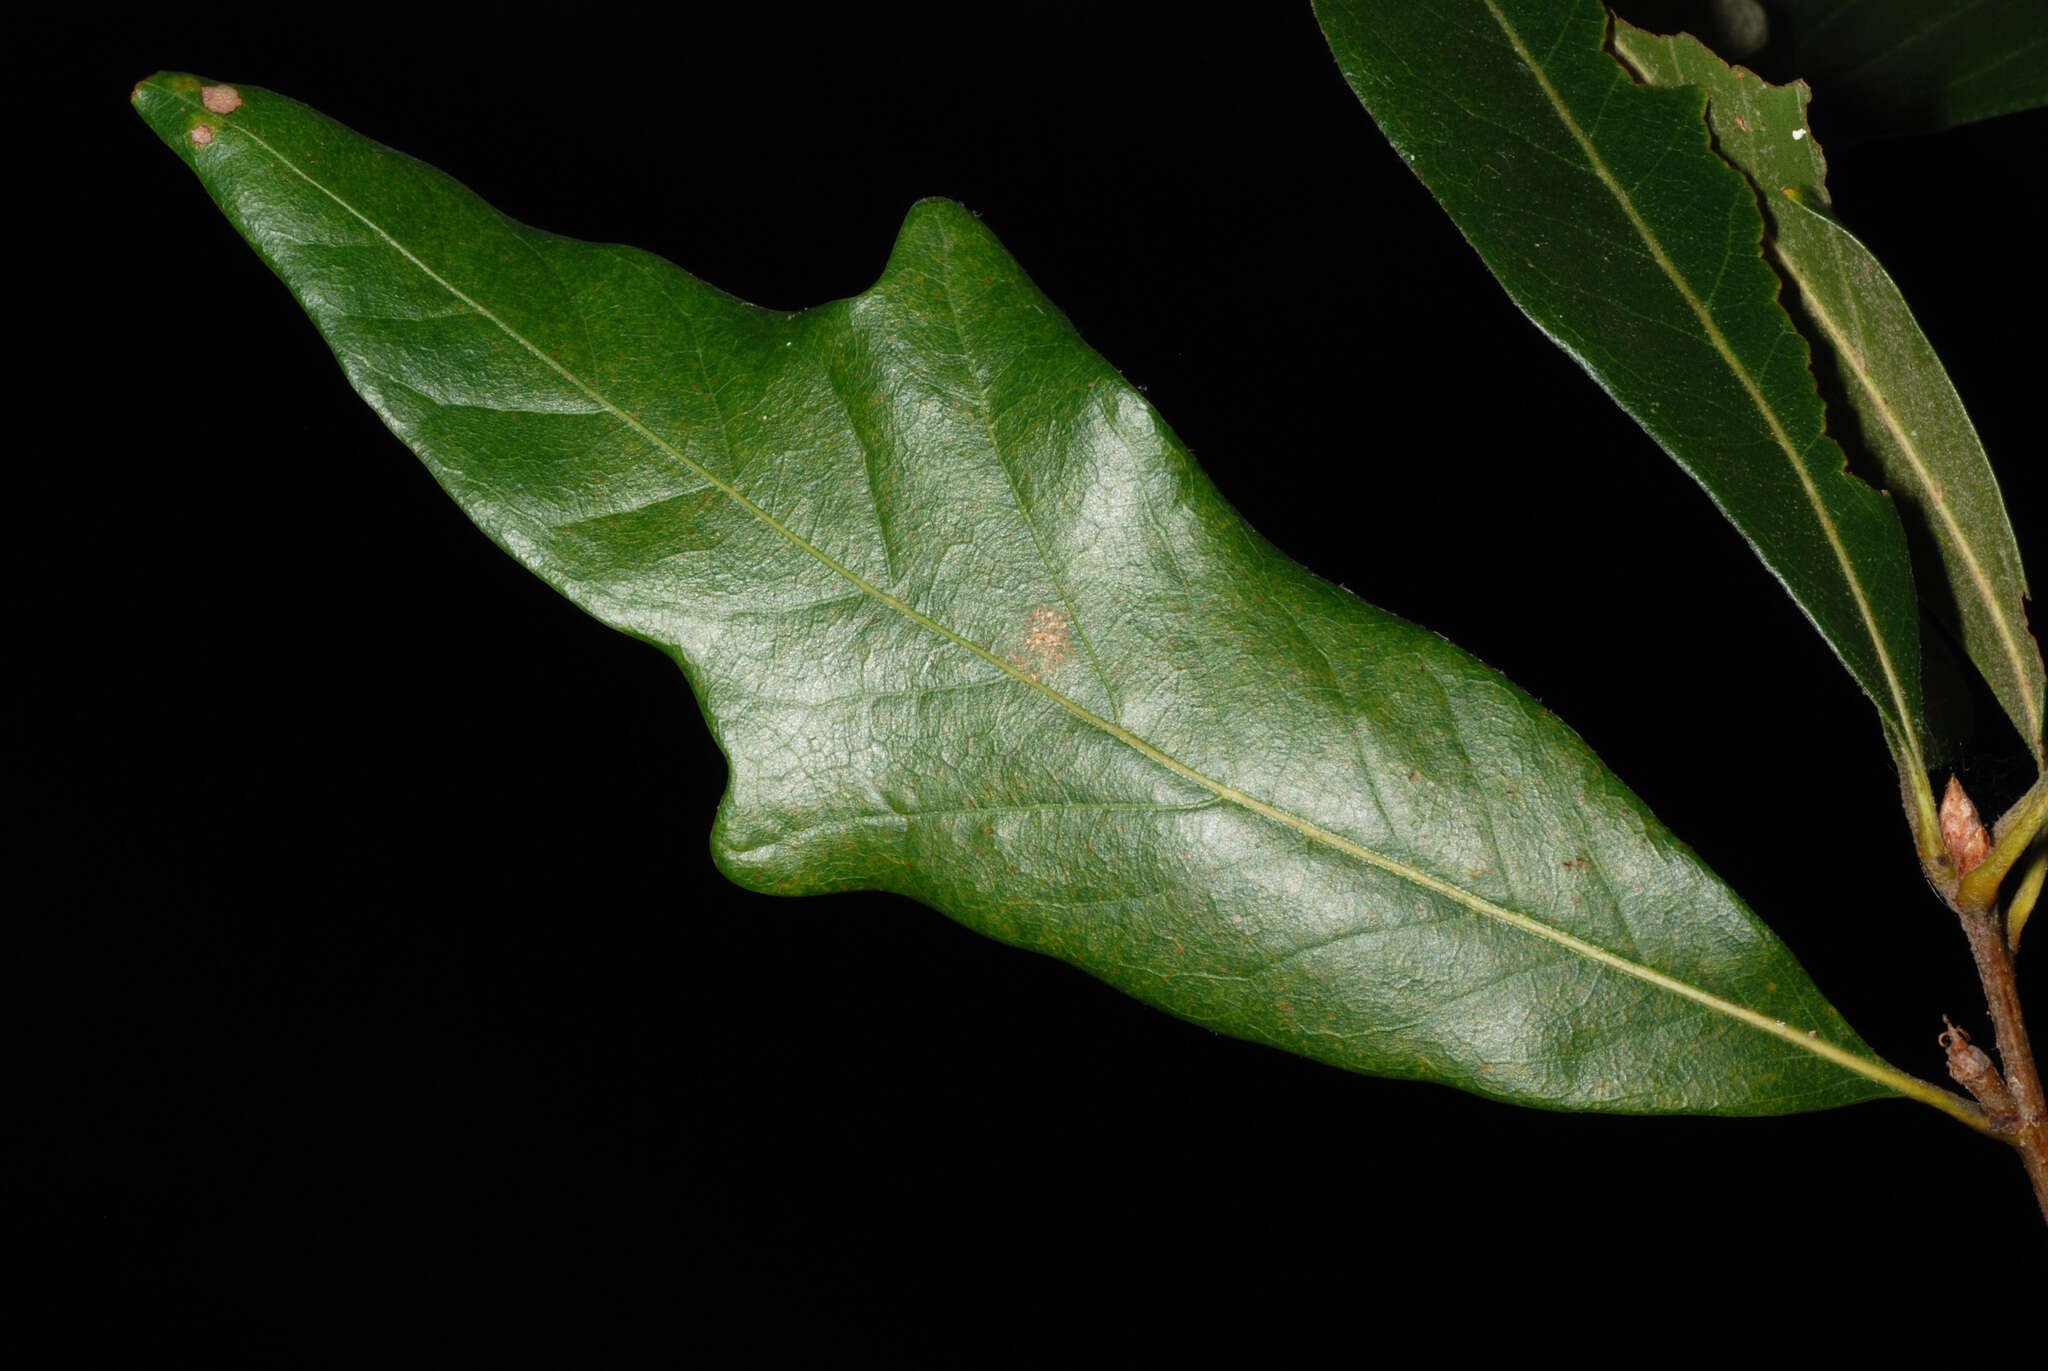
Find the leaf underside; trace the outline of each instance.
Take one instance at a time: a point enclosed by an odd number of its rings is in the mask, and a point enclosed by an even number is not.
[[[1779,87],[1726,64],[1691,36],[1658,37],[1616,21],[1612,47],[1640,79],[1659,88],[1698,86],[1708,95],[1707,117],[1718,151],[1751,181],[1769,222],[1769,258],[1793,291],[1791,304],[1814,348],[1816,366],[1833,375],[1844,412],[1830,411],[1830,427],[1900,502],[1921,594],[1936,617],[1960,640],[2038,761],[2042,756],[2043,662],[2025,613],[2026,582],[2016,539],[1992,468],[1959,396],[1898,288],[1867,248],[1831,217],[1824,157],[1805,116],[1810,93],[1803,81]]]
[[[1804,341],[1778,301],[1779,281],[1762,257],[1763,220],[1751,186],[1711,148],[1700,90],[1639,87],[1605,47],[1607,14],[1597,0],[1445,0],[1427,6],[1317,0],[1316,10],[1345,77],[1380,127],[1527,316],[1574,359],[1705,489],[1784,586],[1876,705],[1924,834],[1931,841],[1935,819],[1925,774],[1917,608],[1904,533],[1889,499],[1846,472],[1843,452],[1828,436]]]
[[[562,239],[506,220],[450,179],[284,98],[245,86],[230,101],[192,77],[162,74],[136,88],[137,107],[306,308],[361,394],[494,540],[591,614],[674,655],[732,767],[712,838],[719,866],[743,885],[777,894],[870,888],[903,892],[995,938],[1055,955],[1184,1018],[1360,1071],[1441,1081],[1522,1104],[1621,1112],[1785,1113],[1910,1090],[1842,1024],[1784,947],[1555,718],[1468,654],[1302,570],[1244,525],[1145,401],[1081,340],[972,214],[937,200],[913,208],[880,280],[862,295],[792,315],[751,307],[638,250]]]

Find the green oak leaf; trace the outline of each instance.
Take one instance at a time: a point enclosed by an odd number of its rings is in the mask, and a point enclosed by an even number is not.
[[[1781,582],[1876,705],[1899,771],[1923,859],[1942,853],[1924,756],[1918,615],[1904,531],[1888,498],[1847,473],[1843,451],[1828,437],[1805,342],[1778,301],[1779,281],[1762,257],[1763,220],[1750,184],[1712,149],[1699,90],[1643,88],[1605,48],[1607,14],[1597,0],[1448,0],[1427,6],[1317,0],[1316,11],[1346,79],[1380,127],[1530,320],[1587,370],[1711,496]]]
[[[1927,132],[2048,104],[2048,5],[2038,0],[1614,0],[1613,10],[1649,30],[1693,33],[1714,51],[1787,77],[1807,79],[1824,101],[1824,121],[1831,132],[1861,137]]]
[[[592,615],[675,656],[732,768],[712,837],[717,862],[740,884],[777,894],[875,888],[909,895],[992,937],[1057,956],[1190,1021],[1361,1071],[1442,1081],[1507,1101],[1575,1109],[1772,1114],[1904,1093],[1970,1118],[1968,1107],[1872,1058],[1778,941],[1557,719],[1470,655],[1302,570],[1246,527],[1136,390],[1087,346],[971,213],[937,200],[913,208],[879,282],[860,296],[791,315],[749,306],[642,252],[560,238],[509,221],[446,176],[272,93],[163,73],[137,86],[135,104],[309,313],[358,390],[491,538]]]
[[[1831,216],[1822,153],[1806,119],[1810,92],[1802,81],[1779,87],[1725,63],[1690,36],[1659,37],[1617,21],[1611,45],[1639,78],[1656,87],[1699,86],[1708,94],[1707,116],[1718,150],[1752,181],[1769,222],[1768,256],[1797,294],[1790,302],[1816,352],[1816,364],[1833,373],[1850,415],[1831,414],[1831,429],[1872,467],[1901,505],[1921,594],[1936,617],[1957,635],[2038,761],[2043,757],[2043,701],[2048,692],[2040,650],[2027,625],[2022,559],[1994,472],[1959,396],[1896,285],[1870,251]]]

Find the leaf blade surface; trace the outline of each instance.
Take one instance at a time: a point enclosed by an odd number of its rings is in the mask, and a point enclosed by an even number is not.
[[[1764,224],[1750,185],[1711,149],[1701,92],[1638,87],[1605,48],[1606,11],[1591,0],[1454,0],[1431,7],[1317,0],[1321,25],[1354,92],[1526,315],[1584,368],[1708,493],[1779,580],[1876,706],[1900,770],[1923,854],[1940,850],[1924,757],[1917,611],[1904,532],[1888,499],[1846,472],[1844,455],[1828,436],[1802,338],[1777,300],[1779,282],[1760,255]]]
[[[198,80],[166,74],[138,87],[137,106],[306,307],[360,392],[493,539],[599,619],[665,648],[682,664],[733,771],[712,838],[719,865],[744,885],[782,893],[877,887],[913,896],[992,936],[1062,957],[1171,1013],[1357,1070],[1443,1081],[1503,1099],[1560,1108],[1768,1114],[1897,1093],[1946,1098],[1872,1059],[1774,937],[1552,717],[1469,655],[1301,570],[1243,525],[1140,396],[1084,344],[973,217],[938,201],[914,209],[879,283],[860,296],[791,316],[742,304],[645,253],[548,236],[502,218],[449,179],[281,97],[242,87],[231,115],[210,114]]]
[[[1901,504],[1921,593],[1934,614],[1959,638],[2038,762],[2043,756],[2043,700],[2048,697],[2041,654],[2027,623],[2025,570],[1996,476],[1959,396],[1898,288],[1872,253],[1828,212],[1825,159],[1806,119],[1809,92],[1802,81],[1778,87],[1725,63],[1690,36],[1659,37],[1617,20],[1613,48],[1644,80],[1659,87],[1699,86],[1709,94],[1708,119],[1718,148],[1756,187],[1770,227],[1767,246],[1772,262],[1798,293],[1792,304],[1817,350],[1817,363],[1836,371],[1841,398],[1855,417],[1831,416],[1833,431],[1854,433],[1853,445]]]

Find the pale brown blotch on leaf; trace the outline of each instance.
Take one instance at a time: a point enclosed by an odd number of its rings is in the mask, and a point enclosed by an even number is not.
[[[1042,680],[1045,673],[1066,662],[1073,654],[1072,619],[1064,609],[1041,606],[1032,609],[1027,616],[1017,650],[1007,660],[1034,680]]]

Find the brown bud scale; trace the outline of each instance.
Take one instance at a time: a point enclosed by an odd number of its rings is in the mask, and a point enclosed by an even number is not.
[[[1957,779],[1951,775],[1939,809],[1940,833],[1950,861],[1959,875],[1966,874],[1988,857],[1991,846],[1989,836],[1972,802]]]

